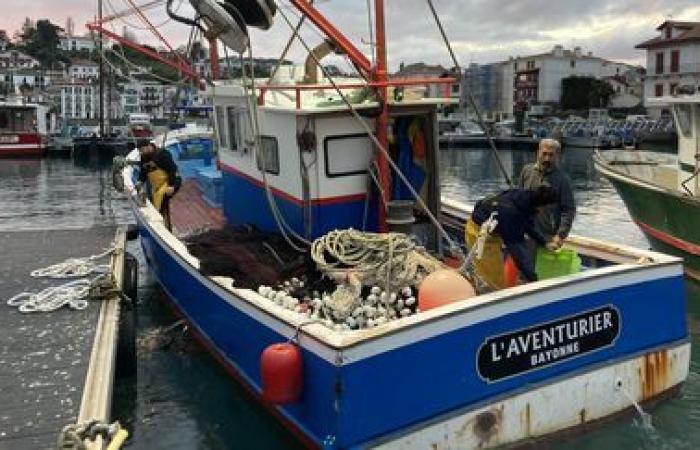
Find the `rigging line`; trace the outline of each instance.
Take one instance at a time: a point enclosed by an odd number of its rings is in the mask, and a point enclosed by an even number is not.
[[[286,56],[292,45],[295,37],[293,33],[289,39],[276,64],[268,79],[267,84],[271,84],[278,70]],[[302,26],[306,17],[307,16],[302,15],[299,20],[295,28],[295,32],[298,33]],[[310,2],[312,5],[314,0],[310,0]]]
[[[375,43],[374,40],[373,21],[372,10],[372,5],[371,0],[367,0],[368,27],[369,35],[369,41],[371,57],[372,65],[373,67],[375,64],[375,54],[374,47]]]
[[[179,53],[175,52],[168,42],[157,29],[154,28],[152,24],[140,9],[137,8],[133,0],[124,0],[127,2],[134,8],[140,18],[150,27],[150,31],[173,53],[182,65],[188,66],[187,62],[185,61]]]
[[[150,30],[146,27],[134,24],[126,19],[125,19],[124,15],[119,15],[115,7],[110,4],[110,9],[114,14],[114,20],[118,20],[128,26],[140,30],[147,31]],[[155,26],[155,28],[160,28],[170,22],[173,19],[169,17]],[[181,7],[184,0],[180,0],[180,2],[177,7],[176,12]],[[104,26],[105,22],[104,20],[100,25]],[[155,4],[150,7],[157,6]],[[124,2],[127,0],[123,0]]]
[[[113,48],[107,48],[107,51],[109,51],[119,58],[124,61],[127,66],[131,66],[136,69],[139,69],[139,73],[150,77],[163,82],[170,83],[181,84],[187,77],[182,77],[178,80],[173,80],[161,77],[151,72],[144,72],[146,73],[140,71],[143,67],[129,60],[126,56],[123,45],[119,44],[118,46],[120,53],[119,53]],[[138,81],[130,74],[131,70],[127,67],[127,71],[130,72],[126,75],[122,74],[122,76],[126,77],[132,82],[136,82]],[[114,24],[110,24],[110,26],[114,32]],[[102,50],[102,57],[105,58],[104,50]],[[121,68],[118,72],[122,73]],[[112,66],[113,70],[115,68]]]
[[[356,75],[363,80],[368,81],[367,76],[362,73],[347,54],[341,54],[333,53],[333,55],[345,61],[346,64],[354,70]],[[293,15],[297,17],[301,21],[305,16],[298,11],[293,5],[280,3],[280,0],[277,0],[278,7],[286,9]],[[329,40],[325,34],[324,34],[314,26],[307,26],[307,29],[311,30],[316,36],[323,41]],[[300,30],[295,34],[300,36]],[[295,35],[293,32],[292,39]]]
[[[288,225],[279,209],[266,176],[266,160],[262,152],[262,142],[258,120],[257,111],[257,106],[253,105],[253,109],[249,107],[251,122],[251,126],[255,140],[256,156],[256,160],[262,156],[262,164],[259,165],[263,179],[268,204],[280,232],[291,247],[300,252],[305,252],[305,249],[295,244],[288,235],[288,233],[307,246],[312,245],[309,241],[299,235]],[[244,58],[242,52],[240,56],[241,60],[243,84],[248,102],[253,98],[254,101],[255,85],[254,62],[251,45],[248,50],[250,67],[251,67],[251,79],[250,77],[252,95],[248,94],[247,81],[247,76],[245,71]]]
[[[312,57],[317,65],[349,109],[349,110],[354,117],[364,129],[368,136],[384,156],[389,164],[402,181],[433,224],[450,246],[450,250],[461,252],[458,247],[439,222],[402,172],[399,167],[395,164],[387,150],[378,139],[370,128],[344,94],[326,70],[320,63],[318,59],[311,51],[308,45],[297,32],[296,35],[306,50]],[[280,14],[291,29],[293,29],[292,23],[284,13],[279,9]]]
[[[503,175],[509,187],[513,187],[512,181],[499,155],[492,136],[489,129],[485,125],[483,117],[480,110],[477,105],[471,90],[467,90],[469,102],[477,117],[479,124],[483,130],[487,138],[489,145]],[[426,0],[449,52],[454,65],[457,69],[460,77],[461,78],[463,74],[462,69],[455,55],[449,40],[443,26],[435,9],[432,0]],[[461,87],[466,91],[466,86]]]
[[[170,84],[183,84],[187,78],[183,76],[176,80],[165,78],[152,73],[152,72],[142,72],[143,67],[129,60],[125,53],[124,46],[120,43],[118,43],[119,52],[121,53],[121,57],[112,47],[111,51],[128,65],[132,66],[136,71],[139,74]],[[137,83],[140,81],[136,79],[129,73],[126,77],[132,82]],[[113,23],[110,23],[110,27],[115,34],[119,34],[118,33]],[[131,69],[127,68],[130,73]],[[183,0],[181,0],[179,8]],[[110,7],[112,7],[110,3]],[[177,70],[173,68],[177,72]]]

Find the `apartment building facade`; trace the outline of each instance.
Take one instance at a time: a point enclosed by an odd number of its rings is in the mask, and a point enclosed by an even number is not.
[[[590,51],[584,54],[580,46],[570,50],[565,49],[560,45],[556,45],[550,52],[528,56],[512,58],[503,63],[502,92],[501,105],[506,116],[512,116],[515,110],[531,111],[534,107],[550,105],[554,106],[560,102],[562,94],[562,80],[572,76],[601,78],[620,76],[635,67],[628,64],[603,59],[595,56]]]
[[[694,92],[700,92],[700,22],[684,22],[667,20],[656,28],[657,36],[635,46],[636,48],[646,50],[646,66],[647,70],[644,82],[644,94],[645,104],[650,115],[657,116],[663,113],[666,108],[662,106],[650,106],[646,104],[649,98],[673,95],[680,86],[691,86]]]

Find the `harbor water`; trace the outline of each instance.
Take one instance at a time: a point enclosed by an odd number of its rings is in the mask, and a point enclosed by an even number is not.
[[[119,379],[115,385],[113,413],[132,433],[127,449],[283,449],[300,448],[299,444],[222,369],[214,359],[194,342],[162,300],[164,295],[148,272],[137,243],[129,243],[129,249],[140,261],[138,298],[137,375]],[[0,160],[0,231],[71,229],[133,222],[125,198],[111,189],[111,172],[104,160],[36,159],[32,160]],[[629,417],[548,446],[555,449],[700,449],[700,286],[688,282],[688,320],[693,346],[690,373],[681,395],[652,410],[652,427],[645,426],[640,417]],[[650,245],[631,220],[623,204],[610,184],[595,172],[589,149],[572,149],[564,152],[562,166],[573,182],[578,210],[573,233],[644,248]],[[485,149],[445,150],[441,157],[443,194],[468,204],[507,185],[491,152]],[[517,176],[524,164],[534,161],[534,152],[521,150],[500,150],[500,154],[510,177]]]

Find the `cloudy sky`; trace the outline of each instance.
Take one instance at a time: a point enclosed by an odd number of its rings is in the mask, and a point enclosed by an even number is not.
[[[494,62],[511,56],[532,54],[550,50],[557,43],[569,48],[578,46],[601,57],[635,63],[643,62],[644,52],[634,49],[634,45],[655,35],[655,27],[666,19],[700,21],[700,4],[695,0],[433,0],[461,64]],[[390,68],[395,69],[402,60],[407,63],[420,61],[450,65],[450,60],[425,0],[385,0],[387,7],[387,31],[390,44],[388,52]],[[4,0],[0,28],[12,33],[20,26],[26,16],[35,19],[47,18],[64,28],[68,15],[73,18],[78,33],[84,32],[83,24],[96,16],[97,0]],[[370,38],[367,17],[367,0],[316,0],[318,7],[362,50],[368,51]],[[275,24],[267,32],[251,31],[255,57],[275,57],[279,55],[290,34],[290,29],[279,14]],[[166,20],[164,5],[147,11],[147,15],[174,46],[185,43],[189,32],[185,25]],[[111,29],[121,33],[125,26],[142,41],[156,46],[156,38],[142,30],[143,24],[134,16],[110,22]],[[104,0],[105,15],[128,8],[129,0]],[[312,46],[320,41],[320,35],[307,25],[302,34]],[[282,12],[295,22],[297,13],[286,0],[277,0],[282,6]],[[290,53],[292,59],[302,61],[304,49],[297,42]],[[188,2],[184,0],[179,8],[180,15],[192,15]],[[132,0],[140,5],[150,0]],[[182,0],[174,0],[178,6]]]

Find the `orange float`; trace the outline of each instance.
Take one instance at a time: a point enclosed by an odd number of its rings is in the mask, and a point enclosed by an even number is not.
[[[518,285],[518,280],[519,270],[514,260],[510,254],[508,254],[505,261],[504,266],[504,278],[506,287],[513,287]]]
[[[476,296],[475,289],[469,281],[457,272],[453,270],[445,269],[433,272],[424,279],[420,285],[418,292],[418,304],[421,312],[457,301]]]

